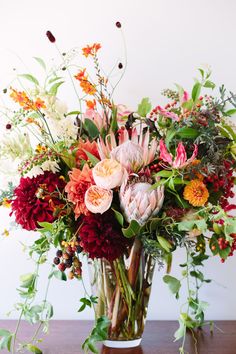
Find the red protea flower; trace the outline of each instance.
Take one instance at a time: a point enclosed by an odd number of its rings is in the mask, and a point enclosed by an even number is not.
[[[11,203],[12,211],[11,215],[14,214],[16,222],[22,226],[25,230],[34,230],[39,227],[38,222],[53,222],[55,219],[54,213],[57,205],[61,204],[59,197],[58,190],[62,191],[65,186],[64,179],[57,174],[47,171],[45,173],[33,178],[25,177],[27,178],[21,178],[19,186],[15,188],[14,193],[15,198]]]
[[[79,234],[81,241],[81,245],[86,253],[87,252],[89,257],[93,259],[96,258],[105,258],[110,261],[112,261],[120,256],[125,250],[128,244],[128,241],[123,235],[120,227],[114,216],[113,212],[109,211],[103,214],[93,214],[86,216],[82,218],[81,225],[79,230]]]

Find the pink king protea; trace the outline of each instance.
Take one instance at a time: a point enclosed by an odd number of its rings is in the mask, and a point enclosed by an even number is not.
[[[148,220],[148,219],[157,215],[161,208],[164,200],[164,187],[160,186],[155,189],[151,189],[151,184],[144,182],[139,182],[134,184],[126,185],[122,184],[120,191],[120,205],[125,217],[128,222],[131,222],[131,220],[135,220],[141,225],[145,224]]]

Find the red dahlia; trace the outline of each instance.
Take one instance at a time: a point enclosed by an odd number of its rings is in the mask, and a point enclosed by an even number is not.
[[[88,253],[89,257],[93,259],[96,258],[105,258],[110,261],[112,261],[120,256],[125,250],[129,241],[124,237],[122,233],[119,225],[111,211],[109,211],[103,214],[92,214],[88,216],[84,216],[82,219],[82,223],[80,229],[79,235],[81,240],[81,245],[84,251]]]
[[[14,213],[16,222],[22,226],[25,230],[34,230],[39,227],[38,222],[53,222],[55,219],[54,215],[55,207],[60,204],[58,190],[62,191],[65,186],[64,180],[57,174],[48,171],[43,174],[32,178],[27,177],[25,178],[21,178],[19,186],[15,188],[14,193],[15,198],[12,202],[11,206],[12,208],[12,213]]]

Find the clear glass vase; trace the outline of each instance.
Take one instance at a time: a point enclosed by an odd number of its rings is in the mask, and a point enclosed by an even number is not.
[[[138,346],[141,341],[146,319],[148,306],[151,290],[152,281],[155,265],[154,259],[149,255],[145,254],[140,241],[136,237],[128,252],[118,259],[112,262],[105,259],[100,259],[88,260],[90,277],[92,290],[93,295],[98,297],[98,302],[95,306],[96,317],[107,316],[111,322],[108,334],[108,338],[104,343],[105,346],[116,348],[126,348]]]

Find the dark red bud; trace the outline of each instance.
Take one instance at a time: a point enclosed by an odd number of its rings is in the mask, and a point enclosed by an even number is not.
[[[51,32],[52,31],[48,31],[47,30],[46,35],[51,43],[55,43],[56,40],[54,36]]]
[[[119,28],[121,28],[121,24],[118,20],[116,23],[116,27]]]
[[[12,126],[9,122],[7,125],[6,123],[6,129],[10,130]]]
[[[123,68],[123,64],[121,63],[119,63],[118,66],[119,69],[122,69]]]

